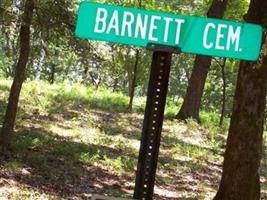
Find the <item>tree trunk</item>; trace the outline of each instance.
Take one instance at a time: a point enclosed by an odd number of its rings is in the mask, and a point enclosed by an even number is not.
[[[50,84],[54,84],[55,80],[55,69],[56,65],[54,64],[52,64],[51,67],[50,80]]]
[[[113,92],[116,92],[118,87],[119,81],[120,80],[116,77],[113,84]]]
[[[223,62],[221,66],[222,78],[223,84],[223,88],[222,93],[223,91],[222,98],[222,105],[221,109],[220,124],[219,122],[220,127],[222,127],[224,119],[225,113],[226,96],[226,82],[225,71],[226,57],[225,59],[224,57]]]
[[[88,64],[84,64],[84,68],[82,76],[82,83],[86,84],[88,80],[88,74],[89,68]]]
[[[128,108],[129,111],[132,111],[132,107],[134,95],[136,84],[137,73],[137,69],[139,61],[139,53],[140,53],[138,49],[136,51],[136,56],[133,72],[133,76],[130,90],[130,98]]]
[[[211,57],[209,56],[201,56],[197,55],[195,59],[193,70],[188,85],[185,98],[181,108],[176,117],[177,119],[184,120],[191,118],[196,120],[196,121],[200,122],[199,114],[199,110],[204,87],[208,72],[211,62]]]
[[[19,98],[20,93],[23,81],[24,81],[25,71],[29,56],[30,48],[30,27],[32,19],[33,12],[34,6],[34,0],[26,0],[24,12],[22,18],[22,22],[20,30],[20,54],[18,62],[16,67],[15,74],[9,97],[8,103],[6,111],[4,118],[3,126],[0,133],[0,143],[3,149],[9,148],[14,127],[17,110]]]
[[[234,101],[233,111],[231,121],[224,160],[222,178],[218,192],[214,200],[260,200],[260,189],[259,170],[262,153],[264,118],[264,114],[266,102],[267,78],[266,73],[267,75],[267,40],[265,34],[265,42],[261,58],[259,62],[248,62],[242,61],[240,65]],[[265,25],[265,29],[267,30],[267,0],[251,0],[251,2],[248,13],[245,18],[246,21]]]
[[[176,116],[177,119],[184,120],[191,118],[192,118],[200,122],[199,113],[200,105],[203,92],[207,76],[211,63],[212,57],[208,56],[205,56],[197,55],[194,64],[191,76],[190,80],[189,78],[188,86],[184,100],[184,101],[180,110]],[[208,17],[217,18],[222,18],[226,9],[226,7],[228,0],[213,0],[212,4],[207,14]]]

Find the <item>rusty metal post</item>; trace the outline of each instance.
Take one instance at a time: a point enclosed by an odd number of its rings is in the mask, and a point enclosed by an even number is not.
[[[166,101],[171,63],[172,53],[180,53],[179,49],[172,47],[161,46],[153,45],[149,45],[148,48],[154,51],[153,56],[151,67],[147,98],[145,113],[144,118],[140,149],[137,168],[134,195],[134,199],[143,200],[152,200],[153,198],[155,178],[158,158],[160,143],[164,114],[165,105]]]

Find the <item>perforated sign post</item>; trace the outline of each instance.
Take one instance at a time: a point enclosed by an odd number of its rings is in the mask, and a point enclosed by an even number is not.
[[[181,52],[213,56],[255,61],[259,56],[263,30],[261,26],[253,24],[199,17],[178,15],[174,14],[150,11],[91,2],[86,1],[80,4],[76,29],[75,33],[76,37],[111,42],[121,44],[132,45],[147,48],[154,51],[152,60],[145,113],[142,134],[135,185],[134,199],[152,200],[160,142],[168,84],[172,54]]]

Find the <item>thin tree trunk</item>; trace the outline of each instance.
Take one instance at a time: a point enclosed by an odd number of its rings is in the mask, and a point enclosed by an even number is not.
[[[19,98],[20,93],[22,85],[25,75],[25,71],[29,56],[30,48],[30,27],[32,19],[33,12],[34,6],[34,0],[26,0],[24,13],[22,17],[22,22],[20,32],[20,54],[18,62],[16,67],[15,74],[9,97],[8,103],[6,111],[4,118],[3,126],[0,133],[0,143],[3,149],[7,149],[10,145],[14,127],[15,123],[16,116]]]
[[[133,83],[132,79],[133,81],[133,73],[132,69],[128,68],[130,69],[127,69],[127,79],[125,79],[127,83],[126,84],[128,87],[128,95],[130,98],[131,94],[132,84]]]
[[[217,194],[215,200],[260,200],[260,189],[259,170],[262,152],[264,121],[264,116],[266,101],[267,79],[267,54],[266,49],[267,43],[267,39],[265,34],[265,42],[262,54],[262,57],[258,63],[254,62],[248,62],[242,61],[240,65],[234,101],[233,111],[231,121],[224,160],[222,177],[219,189]],[[265,30],[267,30],[267,23],[263,24],[267,21],[267,0],[251,0],[251,2],[248,13],[246,16],[245,20],[249,22],[265,25]]]
[[[116,77],[113,84],[113,92],[116,92],[118,87],[119,81],[120,80]]]
[[[223,62],[221,66],[222,77],[223,85],[222,103],[221,112],[220,121],[219,125],[221,126],[219,127],[222,127],[224,119],[225,113],[226,96],[226,84],[225,69],[226,60],[224,57]]]
[[[128,109],[130,111],[132,111],[132,107],[133,103],[134,95],[136,85],[137,71],[139,60],[139,53],[140,53],[138,49],[136,51],[136,56],[133,72],[133,77],[131,85],[130,93],[130,97]]]
[[[88,74],[89,68],[88,64],[83,64],[85,65],[84,68],[83,74],[82,77],[82,82],[86,84],[88,80],[87,81],[88,77]]]
[[[176,116],[177,119],[185,120],[191,118],[192,118],[200,122],[199,113],[200,105],[203,92],[207,76],[211,63],[212,57],[208,56],[205,56],[197,55],[195,59],[192,73],[188,83],[188,86],[184,100],[184,101],[180,109],[180,110]],[[212,4],[207,14],[208,17],[217,18],[222,18],[226,9],[226,7],[228,0],[213,0]]]
[[[54,64],[52,64],[51,67],[50,80],[50,84],[54,84],[55,80],[55,69],[56,65]]]
[[[115,57],[114,55],[116,51],[116,47],[113,46],[115,45],[111,45],[111,52],[112,64],[115,70],[116,68]],[[114,77],[114,82],[112,88],[113,86],[113,92],[116,92],[117,90],[117,89],[119,82],[119,78],[117,77],[117,73],[115,79]]]

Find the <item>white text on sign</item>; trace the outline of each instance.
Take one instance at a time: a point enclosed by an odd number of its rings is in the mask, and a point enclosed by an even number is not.
[[[155,34],[155,30],[158,30],[157,22],[161,21],[165,24],[164,35],[164,42],[168,43],[169,39],[168,37],[169,33],[169,29],[172,22],[176,27],[176,36],[174,41],[175,45],[179,45],[181,29],[183,23],[185,22],[184,19],[176,19],[167,17],[155,16],[142,15],[140,14],[134,15],[133,13],[126,11],[123,12],[123,17],[119,18],[118,10],[114,10],[110,17],[108,15],[108,11],[103,8],[98,8],[97,10],[95,27],[94,28],[94,33],[100,33],[111,34],[112,30],[116,36],[127,37],[131,37],[137,38],[141,37],[144,40],[148,40],[152,42],[158,42],[160,37]],[[135,27],[132,26],[135,24]],[[107,19],[111,19],[108,21]]]
[[[217,26],[213,23],[208,23],[205,28],[204,32],[203,41],[203,47],[207,49],[214,48],[215,45],[215,49],[220,50],[228,50],[228,52],[233,44],[234,46],[234,51],[238,52],[243,50],[239,48],[240,37],[241,31],[241,27],[239,26],[234,29],[233,25],[219,24]],[[208,41],[208,36],[211,31],[216,31],[216,41]],[[225,38],[226,36],[227,38],[226,46],[221,44],[222,43],[221,40]],[[225,36],[222,32],[222,31],[224,28],[227,32],[227,34]]]
[[[98,8],[96,14],[94,30],[95,33],[103,34],[103,33],[108,35],[113,33],[117,36],[123,37],[138,38],[152,42],[158,42],[160,36],[155,34],[158,29],[158,23],[164,23],[164,27],[163,42],[169,42],[169,32],[171,26],[175,26],[175,41],[170,41],[176,45],[180,45],[180,37],[182,28],[185,21],[184,19],[157,16],[155,15],[150,16],[146,15],[143,15],[139,13],[136,15],[128,11],[123,11],[123,17],[119,17],[119,12],[115,9],[111,14],[104,8]],[[243,51],[239,47],[240,36],[241,32],[241,26],[235,28],[231,25],[222,24],[218,24],[217,26],[213,23],[208,23],[205,28],[203,38],[203,47],[207,49],[225,50],[228,51],[232,48],[236,51]],[[216,41],[208,41],[209,34],[216,34]],[[222,34],[224,30],[227,30],[226,34]],[[227,42],[222,42],[225,38]]]

